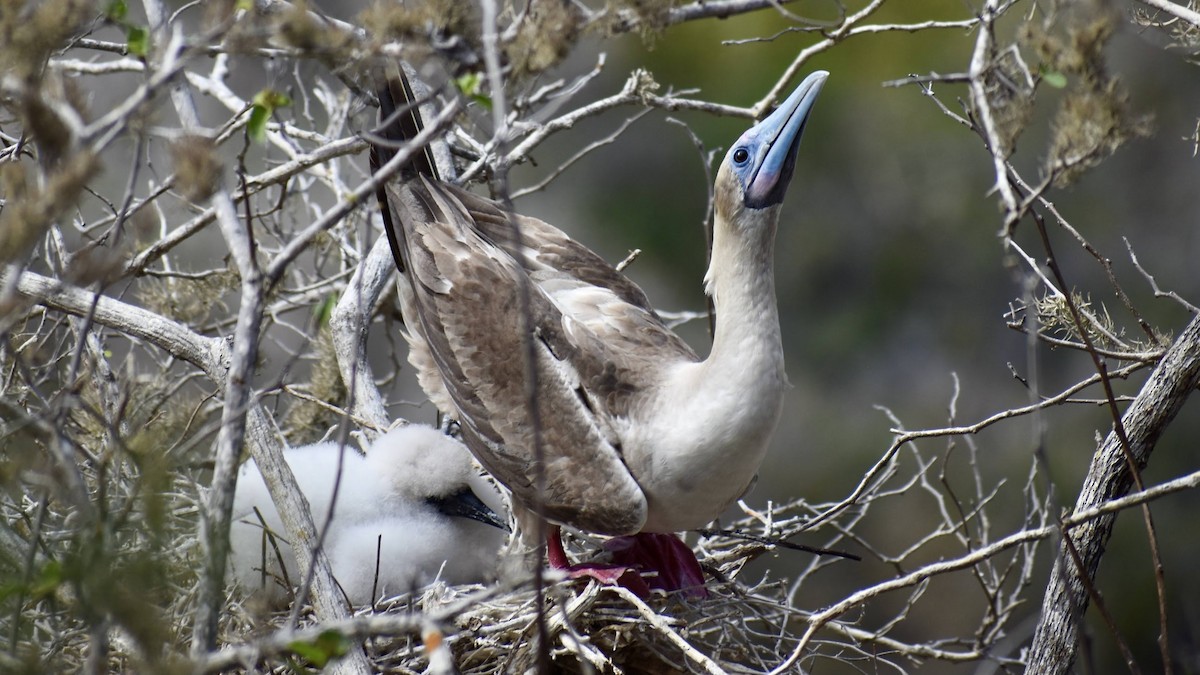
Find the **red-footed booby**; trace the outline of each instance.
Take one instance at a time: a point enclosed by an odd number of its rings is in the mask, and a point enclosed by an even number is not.
[[[422,387],[441,411],[460,422],[464,441],[483,466],[512,491],[515,506],[532,511],[537,503],[535,452],[523,357],[527,340],[534,340],[545,481],[542,505],[549,520],[606,536],[677,532],[707,525],[748,489],[755,477],[781,413],[787,383],[773,278],[773,247],[782,201],[793,173],[801,135],[828,72],[812,73],[773,113],[744,133],[730,149],[716,174],[712,252],[704,286],[716,309],[714,340],[709,356],[702,359],[663,323],[640,288],[591,251],[540,219],[508,213],[497,203],[436,179],[428,159],[379,194],[385,223],[401,273],[400,296],[412,362]],[[399,143],[421,127],[403,102],[413,100],[406,81],[390,80],[380,93],[384,138]],[[528,284],[532,335],[527,334],[520,299],[522,284]],[[372,154],[376,168],[395,151],[379,142]],[[512,241],[510,220],[520,228],[526,250],[518,253]]]
[[[387,432],[370,446],[366,456],[333,442],[293,448],[285,454],[319,526],[329,520],[325,544],[335,578],[353,605],[365,605],[380,597],[411,591],[438,579],[453,584],[486,582],[495,576],[507,525],[496,514],[502,510],[500,495],[474,467],[466,447],[429,426],[411,425]],[[281,605],[287,596],[283,579],[298,586],[290,545],[280,534],[283,526],[254,461],[243,466],[235,495],[231,538],[233,574],[245,589],[261,592],[271,604]]]

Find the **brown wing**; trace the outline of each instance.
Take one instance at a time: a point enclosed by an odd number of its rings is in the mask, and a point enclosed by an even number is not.
[[[522,270],[507,252],[476,231],[471,214],[444,184],[418,179],[388,188],[389,202],[404,233],[406,276],[411,285],[416,324],[462,423],[465,438],[477,458],[529,508],[536,499],[534,429],[527,404],[524,326],[519,298]],[[645,498],[625,467],[610,426],[586,391],[588,381],[603,377],[605,356],[582,351],[564,328],[563,313],[548,296],[531,283],[531,316],[534,320],[537,378],[536,394],[547,487],[544,498],[548,517],[597,533],[630,533],[639,530],[645,517]]]
[[[551,268],[588,284],[609,289],[627,303],[654,313],[643,290],[598,255],[569,237],[559,229],[541,220],[526,216],[516,215],[526,246],[533,255],[529,259],[532,272],[542,266]],[[447,186],[452,195],[462,203],[483,235],[513,255],[512,236],[504,212],[496,202],[457,187]]]
[[[658,350],[653,358],[698,360],[694,351],[664,324],[652,307],[642,289],[594,252],[572,239],[559,229],[539,219],[520,215],[514,215],[522,231],[522,239],[526,246],[526,270],[553,296],[554,290],[590,287],[610,291],[618,302],[607,301],[599,296],[568,309],[567,313],[587,325],[602,340],[610,344],[609,352],[633,352],[644,348]],[[515,258],[511,229],[500,206],[495,202],[458,187],[444,185],[445,189],[464,206],[478,231],[489,241],[502,248]],[[589,302],[597,311],[589,311]]]

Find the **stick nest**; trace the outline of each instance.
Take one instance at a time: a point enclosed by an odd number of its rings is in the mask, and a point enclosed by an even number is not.
[[[596,581],[558,579],[548,572],[544,617],[551,667],[555,672],[646,673],[706,672],[761,673],[775,667],[793,648],[806,626],[806,612],[795,609],[790,599],[799,587],[798,579],[764,579],[749,585],[739,575],[752,560],[776,548],[773,544],[717,534],[701,538],[693,544],[708,578],[706,599],[658,592],[643,600],[626,588],[599,585]],[[538,607],[535,592],[527,582],[490,587],[433,585],[416,593],[396,597],[359,610],[352,626],[334,629],[349,637],[343,647],[354,648],[360,637],[378,673],[461,673],[465,675],[524,672],[538,666]],[[766,538],[782,538],[799,528],[800,517],[774,519],[789,512],[813,510],[799,502],[774,512],[770,519],[756,513],[734,524],[733,530]],[[246,613],[234,613],[226,627],[226,638],[251,646],[244,636],[274,632],[288,618],[281,614],[255,620]],[[279,672],[295,672],[296,652],[286,648],[273,654],[270,646],[247,650],[244,666]],[[567,542],[581,560],[595,557],[594,543],[577,540]],[[788,553],[811,560],[804,577],[832,560],[805,553]],[[847,645],[838,645],[842,660],[857,650]],[[306,639],[321,627],[310,624],[301,628]],[[806,661],[827,650],[818,642]]]

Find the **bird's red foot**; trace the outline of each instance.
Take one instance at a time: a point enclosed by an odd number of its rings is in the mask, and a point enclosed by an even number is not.
[[[693,551],[678,537],[672,534],[639,533],[634,535],[615,537],[605,542],[604,546],[611,557],[612,563],[590,563],[570,564],[563,549],[559,528],[553,527],[548,536],[548,561],[552,568],[564,570],[569,578],[590,578],[606,585],[617,585],[627,588],[640,597],[648,597],[652,589],[668,592],[683,591],[693,598],[706,598],[708,593],[704,586],[703,573]]]
[[[683,591],[693,598],[704,598],[709,595],[704,586],[704,576],[694,552],[675,534],[640,533],[635,535],[616,537],[607,541],[604,545],[611,555],[613,564],[629,567],[641,571],[646,584],[651,588],[667,591]]]

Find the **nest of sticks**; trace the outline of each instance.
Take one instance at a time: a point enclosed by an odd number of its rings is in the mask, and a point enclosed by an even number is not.
[[[521,582],[483,586],[449,586],[440,583],[366,607],[335,625],[317,622],[307,607],[297,613],[266,612],[237,589],[222,615],[218,650],[209,654],[188,656],[199,566],[194,520],[199,508],[193,486],[180,485],[166,494],[167,531],[158,531],[152,542],[139,527],[130,538],[111,538],[109,550],[81,578],[57,582],[44,597],[23,596],[19,631],[7,623],[18,615],[0,616],[0,628],[17,646],[0,659],[0,671],[46,672],[46,668],[96,672],[314,672],[348,650],[364,648],[376,672],[490,674],[528,671],[547,655],[555,672],[644,673],[701,672],[762,673],[776,667],[793,652],[808,626],[809,612],[798,607],[801,590],[816,586],[808,581],[839,558],[787,550],[780,566],[746,566],[760,556],[796,547],[788,540],[823,538],[825,546],[837,546],[857,515],[853,508],[811,530],[813,519],[828,507],[798,501],[760,513],[743,506],[746,515],[720,532],[688,533],[688,540],[706,573],[708,597],[656,592],[642,599],[626,588],[603,586],[592,580],[546,577],[541,612],[529,573]],[[847,623],[831,623],[822,631],[823,639],[807,643],[800,664],[807,668],[821,658],[874,660],[887,655]],[[23,504],[9,503],[5,535],[16,551],[24,550],[32,533],[16,512],[37,513],[39,503],[27,497]],[[74,528],[68,511],[41,509],[40,536],[53,541],[57,531],[67,536]],[[567,537],[567,548],[577,560],[594,560],[601,549],[595,540]],[[108,612],[110,618],[98,624],[80,620],[85,613]],[[539,631],[545,631],[548,650],[540,649]],[[104,657],[96,664],[97,643]]]
[[[765,514],[752,512],[722,532],[707,532],[692,543],[708,578],[707,597],[657,592],[643,599],[627,588],[602,585],[592,580],[556,578],[547,571],[541,614],[532,582],[491,586],[449,586],[440,583],[360,609],[351,623],[333,627],[304,622],[283,641],[271,637],[288,618],[281,614],[255,618],[244,612],[230,617],[224,632],[228,643],[242,642],[210,671],[233,667],[272,672],[294,672],[305,651],[297,644],[316,645],[336,632],[338,642],[331,652],[363,645],[378,673],[448,673],[479,674],[529,672],[545,657],[555,672],[575,673],[761,673],[773,669],[792,652],[807,627],[807,614],[792,602],[803,580],[832,560],[804,552],[799,577],[744,581],[741,572],[756,558],[780,548],[797,548],[785,540],[800,530],[817,510],[798,501]],[[818,641],[805,651],[805,664],[825,653],[844,661],[854,646],[840,643],[831,651]],[[592,559],[599,552],[595,542],[568,537],[567,546],[581,559]],[[549,648],[542,653],[538,636],[544,630]]]

